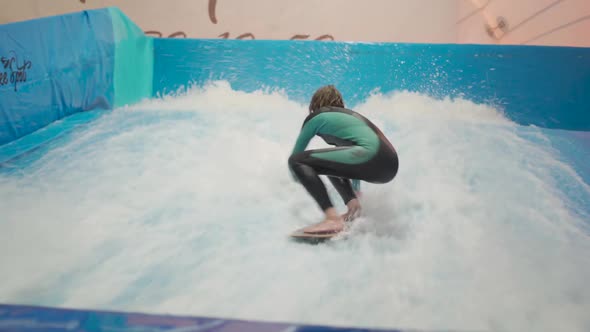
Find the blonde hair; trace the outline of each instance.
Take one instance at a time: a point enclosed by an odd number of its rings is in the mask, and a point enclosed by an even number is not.
[[[344,108],[344,102],[341,94],[334,85],[326,85],[316,90],[310,101],[309,110],[311,113],[323,107],[328,106],[340,107]]]

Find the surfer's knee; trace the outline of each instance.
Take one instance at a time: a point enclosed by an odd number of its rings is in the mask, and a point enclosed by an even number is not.
[[[387,183],[391,181],[396,177],[398,170],[399,166],[399,162],[396,154],[387,162],[380,166],[380,170],[375,173],[380,174],[379,183]]]
[[[305,157],[305,152],[301,152],[303,153],[299,153],[293,154],[289,157],[288,162],[289,167],[293,168],[292,169],[296,167],[298,168],[302,165],[304,165],[303,161]]]
[[[297,154],[295,154],[291,155],[288,159],[288,164],[289,166],[293,166],[296,162],[297,158]]]
[[[289,168],[293,174],[294,175],[299,179],[304,175],[304,164],[300,161],[302,161],[302,154],[300,153],[298,154],[294,154],[290,156],[288,160],[288,164]]]

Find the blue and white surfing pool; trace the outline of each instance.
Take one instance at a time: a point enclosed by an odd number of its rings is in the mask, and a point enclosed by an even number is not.
[[[587,115],[577,117],[584,104],[569,113],[555,110],[559,97],[542,101],[539,92],[494,89],[512,70],[503,59],[475,95],[457,85],[447,94],[439,87],[462,66],[449,50],[454,73],[438,70],[440,81],[430,76],[418,82],[414,66],[402,83],[403,65],[384,78],[379,76],[382,55],[366,50],[391,49],[391,45],[335,44],[319,60],[305,58],[304,53],[286,54],[284,63],[306,62],[303,72],[281,81],[282,58],[260,57],[271,44],[229,43],[237,49],[255,48],[257,57],[233,57],[230,52],[195,71],[202,58],[190,60],[182,49],[208,47],[210,51],[220,42],[155,40],[154,97],[109,111],[93,110],[60,120],[24,139],[51,132],[57,137],[14,159],[20,140],[1,147],[7,156],[0,167],[0,303],[82,309],[231,318],[251,321],[306,324],[350,328],[416,329],[425,330],[584,331],[590,327],[590,186],[590,127]],[[322,214],[301,186],[291,181],[286,162],[306,112],[308,94],[324,82],[341,86],[348,105],[379,124],[399,152],[400,170],[394,182],[384,185],[362,184],[364,216],[355,224],[347,238],[316,245],[296,243],[286,237],[293,230],[318,221]],[[123,317],[100,316],[84,326],[78,313],[0,307],[0,328],[32,329],[30,320],[68,316],[79,325],[54,325],[57,330],[134,329]],[[508,90],[516,97],[495,96],[509,106],[485,101],[485,91],[498,94]],[[540,111],[557,115],[536,117],[530,105],[551,104]],[[173,94],[165,93],[192,82],[194,86]],[[432,82],[433,91],[419,91],[424,82]],[[470,71],[465,80],[477,81],[476,68]],[[335,66],[333,71],[320,73],[318,67]],[[296,326],[278,325],[271,328],[296,330]],[[431,54],[446,64],[438,48]],[[248,68],[259,68],[249,76],[244,73]],[[342,210],[335,190],[330,191]],[[224,330],[215,323],[207,328]],[[312,148],[324,145],[315,139]]]

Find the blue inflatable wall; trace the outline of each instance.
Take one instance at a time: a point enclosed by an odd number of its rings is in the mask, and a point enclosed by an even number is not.
[[[383,92],[395,90],[407,90],[426,93],[436,97],[462,97],[478,102],[492,103],[504,110],[509,117],[520,124],[572,130],[590,130],[590,48],[522,46],[404,44],[287,41],[213,40],[156,39],[155,44],[154,90],[156,94],[171,92],[190,81],[200,85],[209,80],[226,79],[237,89],[250,90],[265,86],[284,89],[291,98],[306,102],[316,88],[327,83],[337,84],[348,103],[353,104],[363,99],[377,87]]]
[[[125,103],[133,102],[151,95],[153,59],[152,39],[148,37],[116,8],[110,8],[44,18],[0,26],[0,145],[22,137],[66,116],[79,112],[97,109],[109,109]]]
[[[571,130],[590,130],[590,52],[587,48],[521,46],[453,45],[284,41],[153,39],[147,36],[117,8],[106,8],[28,21],[0,26],[0,145],[13,141],[69,115],[93,109],[108,109],[174,90],[189,83],[202,84],[209,80],[226,79],[237,89],[250,90],[262,86],[284,89],[294,99],[306,101],[315,88],[329,82],[340,86],[350,105],[361,100],[378,87],[381,91],[407,90],[427,93],[435,97],[460,96],[479,102],[493,103],[503,109],[509,117],[521,124]],[[18,153],[24,149],[12,149]]]

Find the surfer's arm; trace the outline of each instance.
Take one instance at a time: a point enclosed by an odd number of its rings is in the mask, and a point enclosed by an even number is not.
[[[307,147],[312,138],[317,134],[320,126],[318,124],[319,121],[313,121],[316,119],[312,119],[304,125],[300,132],[300,133],[292,150],[291,156],[303,152]],[[295,181],[298,181],[296,177],[293,173],[291,169],[290,170],[292,176]]]
[[[312,119],[303,126],[294,146],[291,155],[293,155],[304,151],[313,137],[318,133],[319,126],[317,125],[319,121],[313,121],[316,119]]]

